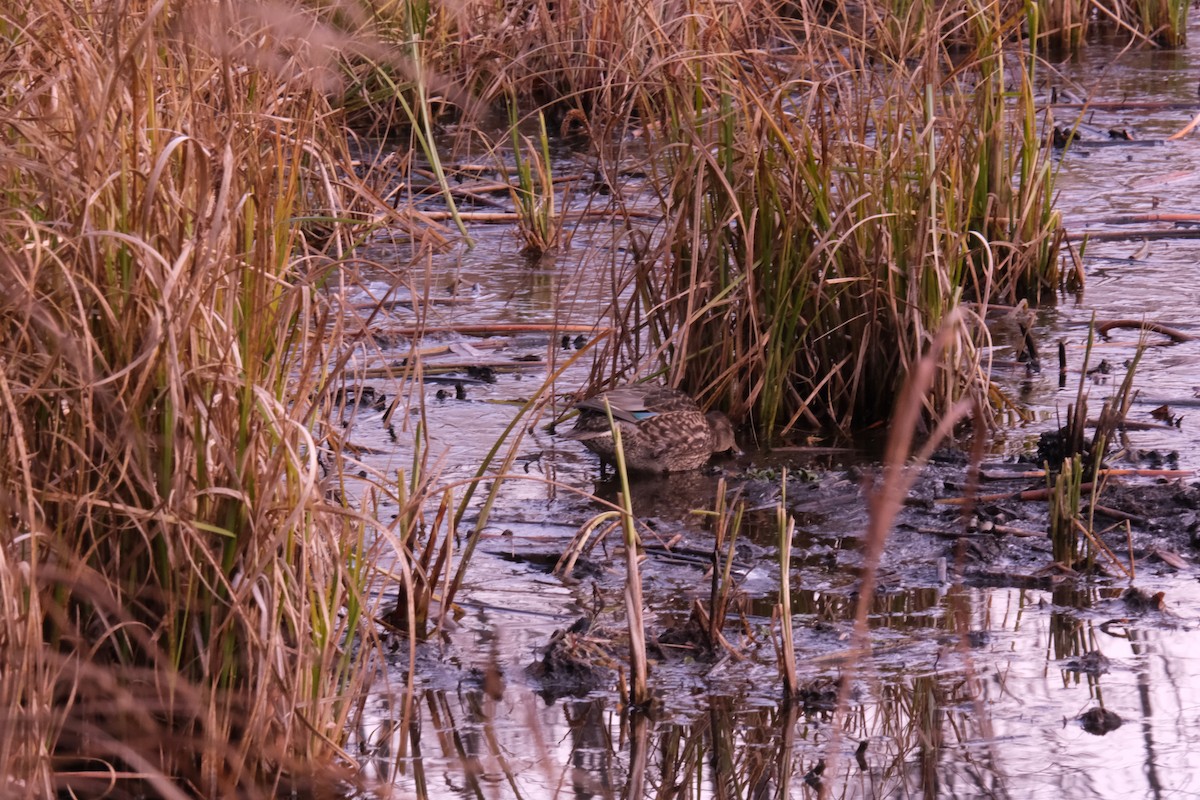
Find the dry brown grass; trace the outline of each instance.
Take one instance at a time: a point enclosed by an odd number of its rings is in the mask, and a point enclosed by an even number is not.
[[[340,502],[341,455],[319,439],[342,332],[340,312],[319,288],[337,262],[318,252],[297,218],[321,221],[323,251],[347,253],[359,224],[387,213],[351,174],[344,136],[324,92],[334,84],[338,34],[311,13],[267,4],[81,4],[65,1],[9,7],[0,20],[0,181],[6,188],[0,219],[0,447],[0,587],[0,695],[4,700],[0,755],[7,796],[45,797],[69,789],[84,795],[267,796],[290,790],[325,796],[349,760],[338,748],[362,687],[373,675],[365,523]]]

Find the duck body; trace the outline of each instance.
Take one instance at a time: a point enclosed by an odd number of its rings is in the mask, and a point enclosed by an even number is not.
[[[651,385],[628,385],[595,395],[575,405],[580,413],[575,426],[565,436],[580,442],[607,463],[616,463],[616,448],[605,406],[611,407],[613,422],[620,428],[625,462],[628,469],[635,472],[652,473],[687,471],[702,467],[713,454],[736,448],[732,424],[722,412],[703,412],[694,399],[679,390]]]

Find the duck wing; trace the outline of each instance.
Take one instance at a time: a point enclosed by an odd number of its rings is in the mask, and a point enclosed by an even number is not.
[[[637,423],[659,414],[683,411],[698,411],[698,407],[694,400],[683,392],[671,388],[648,385],[626,385],[595,395],[580,402],[576,406],[579,410],[605,414],[605,401],[611,407],[614,419]]]

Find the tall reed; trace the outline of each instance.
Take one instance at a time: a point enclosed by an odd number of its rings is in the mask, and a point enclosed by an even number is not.
[[[117,795],[244,797],[325,791],[347,761],[338,746],[375,654],[363,627],[368,540],[364,525],[336,499],[341,455],[314,438],[337,370],[342,317],[319,290],[333,262],[310,254],[297,218],[329,220],[330,236],[342,248],[350,241],[347,221],[380,212],[351,190],[349,158],[323,93],[334,67],[321,47],[337,35],[308,12],[276,5],[138,2],[96,5],[49,0],[7,6],[0,21],[0,179],[6,195],[0,217],[0,444],[1,518],[0,696],[5,698],[0,746],[6,796],[92,795],[115,783]]]
[[[681,21],[673,32],[680,53],[643,77],[641,88],[655,183],[667,218],[658,252],[665,269],[647,272],[621,319],[644,319],[675,382],[706,390],[709,400],[751,419],[768,438],[800,426],[851,427],[886,419],[898,388],[947,315],[962,304],[1045,294],[1057,285],[1058,216],[1051,208],[1052,173],[1033,118],[1032,85],[1022,59],[1012,59],[1005,45],[1012,32],[995,3],[935,18],[905,39],[889,38],[890,53],[870,39],[811,25],[802,33],[776,19],[772,51],[753,31],[710,18],[711,26]],[[986,380],[976,357],[985,332],[979,324],[946,353],[926,412],[935,417]]]
[[[1030,39],[1036,41],[1043,36],[1050,48],[1057,52],[1070,53],[1076,52],[1082,47],[1088,31],[1091,14],[1091,3],[1080,0],[1040,0],[1026,5],[1027,24]]]
[[[1138,22],[1138,30],[1160,45],[1168,47],[1179,47],[1184,45],[1187,39],[1188,11],[1190,4],[1184,0],[1131,0],[1130,4]]]

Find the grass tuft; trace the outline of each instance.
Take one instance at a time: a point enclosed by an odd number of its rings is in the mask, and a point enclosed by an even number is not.
[[[325,97],[335,77],[327,57],[338,36],[314,11],[265,4],[137,3],[93,8],[54,0],[12,7],[0,14],[0,62],[6,75],[23,75],[0,86],[0,179],[6,188],[0,220],[0,354],[0,443],[1,542],[3,694],[7,699],[0,754],[9,792],[88,794],[101,789],[175,796],[323,795],[349,776],[339,744],[376,657],[366,619],[367,525],[345,508],[331,487],[341,480],[341,455],[316,439],[338,371],[341,317],[320,289],[337,262],[318,252],[297,220],[325,220],[323,253],[348,251],[362,223],[386,213],[350,175],[344,135]]]

